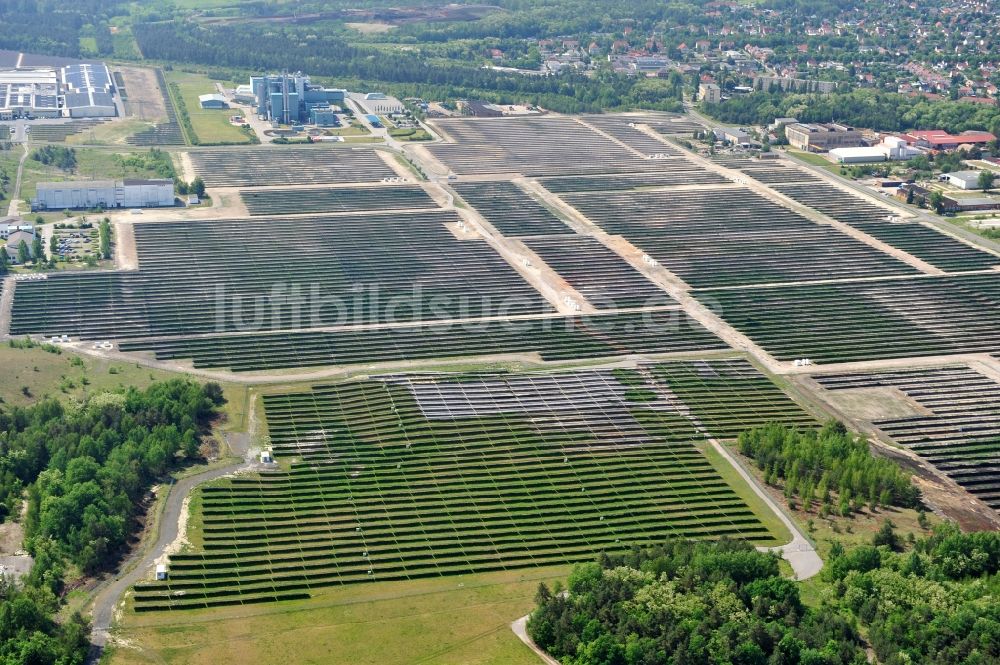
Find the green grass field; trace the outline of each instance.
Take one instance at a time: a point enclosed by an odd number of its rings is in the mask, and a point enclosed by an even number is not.
[[[823,156],[818,154],[802,152],[795,150],[787,150],[788,154],[793,156],[808,164],[822,168],[834,173],[839,174],[841,165],[833,163],[828,160]]]
[[[90,394],[130,386],[142,389],[157,381],[177,378],[177,374],[130,363],[89,356],[80,356],[65,350],[57,354],[38,347],[26,349],[10,347],[7,342],[0,345],[0,365],[3,369],[3,379],[0,383],[0,404],[26,406],[45,396],[79,400]],[[225,409],[228,421],[237,429],[242,428],[247,408],[247,392],[245,387],[231,384],[222,384],[228,402]]]
[[[229,123],[229,117],[238,112],[231,109],[201,109],[199,99],[199,95],[217,93],[216,81],[199,74],[175,71],[165,73],[168,84],[175,83],[182,97],[195,133],[200,144],[246,144],[251,142],[250,138],[238,127]]]
[[[127,646],[117,646],[102,662],[106,665],[180,664],[189,665],[215,665],[219,663],[311,663],[327,665],[410,665],[418,663],[448,665],[535,665],[539,659],[517,639],[508,626],[513,620],[528,613],[534,606],[533,598],[539,583],[566,579],[568,566],[526,570],[334,588],[323,592],[308,600],[197,612],[141,614],[126,612],[124,622],[115,633]]]
[[[84,131],[67,137],[65,141],[67,145],[81,144],[92,145],[125,145],[126,138],[151,127],[152,123],[134,119],[117,119],[110,122],[102,123]]]
[[[14,194],[14,189],[16,180],[18,161],[22,153],[20,149],[15,149],[11,150],[0,150],[0,175],[6,176],[6,186],[0,181],[0,201],[3,201],[2,209],[4,214],[6,214],[6,204]]]
[[[112,179],[135,178],[155,178],[162,177],[153,170],[123,165],[121,159],[144,152],[140,150],[132,150],[89,148],[75,148],[77,165],[73,171],[65,171],[53,165],[45,165],[30,158],[25,163],[20,198],[27,202],[36,195],[37,183],[42,182],[57,182],[70,180]]]

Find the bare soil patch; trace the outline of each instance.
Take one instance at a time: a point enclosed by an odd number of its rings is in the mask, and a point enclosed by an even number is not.
[[[878,388],[863,388],[833,391],[828,397],[829,401],[838,409],[858,419],[869,421],[874,421],[934,415],[929,411],[896,387],[880,387]]]
[[[150,122],[158,123],[166,121],[167,117],[163,96],[157,83],[155,74],[152,69],[133,67],[120,67],[120,71],[124,80],[127,97],[125,104],[127,113],[131,117]]]

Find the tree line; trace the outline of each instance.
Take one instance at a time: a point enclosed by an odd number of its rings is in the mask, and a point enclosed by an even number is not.
[[[73,171],[77,165],[77,158],[75,149],[61,146],[46,145],[33,150],[29,158],[44,165],[53,165],[64,171]]]
[[[728,123],[744,125],[767,125],[778,117],[796,117],[799,121],[813,123],[832,122],[889,132],[897,132],[913,129],[942,129],[954,133],[970,130],[988,131],[1000,137],[1000,106],[943,100],[932,100],[869,89],[825,94],[809,94],[774,92],[757,92],[747,95],[736,95],[718,104],[704,104],[702,110],[716,119]]]
[[[224,401],[218,384],[199,385],[185,380],[172,380],[153,384],[149,389],[95,394],[81,404],[69,405],[46,398],[29,407],[0,408],[0,520],[18,514],[21,501],[26,501],[25,546],[35,559],[29,573],[16,583],[0,577],[0,665],[83,665],[90,646],[88,623],[77,611],[63,621],[56,620],[69,564],[88,574],[108,569],[121,554],[137,526],[136,519],[151,483],[181,462],[198,457],[199,439]]]
[[[740,434],[738,442],[740,452],[753,460],[764,473],[766,483],[773,485],[783,485],[786,497],[791,501],[798,498],[806,511],[818,504],[821,515],[834,511],[845,517],[860,509],[866,503],[873,508],[880,506],[916,507],[919,503],[919,491],[912,483],[909,475],[888,459],[873,456],[865,439],[849,434],[841,423],[832,422],[817,430],[798,430],[777,424],[751,429]]]
[[[881,532],[868,543],[847,548],[835,541],[821,577],[820,600],[804,603],[797,583],[781,577],[774,554],[758,552],[746,542],[722,540],[715,543],[672,540],[658,546],[615,556],[602,555],[597,563],[577,565],[569,576],[568,588],[540,586],[527,631],[538,645],[565,665],[683,665],[699,663],[751,665],[865,665],[869,646],[882,665],[981,665],[1000,662],[1000,604],[994,602],[1000,568],[1000,535],[994,532],[961,533],[955,525],[943,524],[927,537],[915,538],[906,551],[894,551]]]
[[[99,393],[76,408],[49,397],[30,407],[14,407],[0,411],[0,518],[15,515],[22,500],[27,502],[24,522],[27,548],[34,554],[48,552],[53,563],[66,559],[89,575],[108,568],[118,559],[136,526],[134,522],[150,484],[180,462],[199,458],[200,438],[224,401],[218,384],[200,385],[180,379],[156,383],[144,391],[132,389],[119,393]],[[36,560],[35,570],[45,567]]]
[[[367,46],[353,45],[342,39],[310,39],[308,31],[293,25],[236,24],[204,26],[182,21],[143,24],[136,27],[136,37],[146,58],[197,64],[220,68],[256,71],[301,70],[317,76],[334,78],[338,85],[359,89],[383,89],[398,94],[450,99],[469,98],[501,102],[525,101],[563,112],[582,112],[642,105],[647,108],[674,110],[680,109],[680,88],[669,84],[661,86],[644,82],[642,77],[630,77],[600,70],[594,77],[572,72],[549,76],[528,76],[482,68],[478,63],[453,61],[422,54],[419,50],[386,52]],[[654,94],[648,94],[644,86],[657,86]]]
[[[565,665],[685,665],[699,663],[754,665],[760,664],[863,665],[867,663],[859,634],[851,621],[835,612],[807,607],[801,600],[797,583],[781,577],[776,554],[758,552],[749,543],[724,539],[714,543],[675,540],[647,549],[636,549],[624,555],[601,557],[598,563],[577,565],[569,577],[567,593],[541,585],[536,597],[537,606],[527,625],[533,641]]]

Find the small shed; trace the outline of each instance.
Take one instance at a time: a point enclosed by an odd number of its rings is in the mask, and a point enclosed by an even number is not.
[[[224,109],[229,107],[225,96],[216,93],[214,94],[205,94],[199,96],[199,102],[202,109]]]
[[[165,564],[156,564],[155,575],[156,580],[166,580],[168,576],[167,567]]]
[[[260,459],[261,463],[268,464],[273,463],[273,457],[270,450],[263,450],[260,454]]]

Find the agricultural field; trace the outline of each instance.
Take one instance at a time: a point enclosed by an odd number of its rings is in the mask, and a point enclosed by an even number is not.
[[[227,368],[236,372],[245,372],[317,366],[469,359],[493,356],[516,357],[532,362],[550,362],[595,359],[635,354],[670,354],[729,350],[724,342],[678,309],[633,314],[606,314],[571,317],[530,318],[513,321],[476,322],[472,325],[428,324],[323,332],[288,332],[124,341],[119,345],[122,351],[153,352],[158,360],[191,360],[195,367]]]
[[[818,224],[747,189],[731,188],[624,192],[594,192],[562,195],[563,200],[610,234],[621,235],[693,287],[713,287],[838,278],[849,276],[901,275],[916,274],[916,269],[830,227]]]
[[[140,264],[140,271],[60,275],[18,286],[10,325],[13,334],[61,334],[102,339],[267,330],[448,319],[549,312],[552,307],[483,240],[459,241],[444,225],[458,220],[452,212],[423,212],[326,217],[256,218],[249,220],[185,221],[135,224],[135,238]],[[178,262],[178,247],[186,248],[183,260]]]
[[[955,366],[943,368],[872,373],[817,375],[814,379],[826,390],[835,392],[880,390],[888,394],[897,390],[921,407],[924,412],[906,416],[873,420],[872,424],[893,441],[926,459],[942,472],[993,509],[1000,510],[1000,390],[999,382],[967,366]]]
[[[359,183],[379,182],[386,178],[398,177],[373,149],[310,147],[275,147],[242,149],[235,153],[232,149],[198,150],[189,153],[195,169],[209,187],[246,187],[288,185]]]
[[[552,212],[527,194],[523,189],[508,181],[457,183],[450,185],[467,203],[473,207],[493,226],[504,236],[519,236],[561,234],[573,234],[572,230]]]
[[[991,273],[864,282],[851,282],[695,292],[696,297],[703,293],[715,300],[726,322],[745,334],[780,361],[808,358],[815,363],[852,362],[896,358],[913,358],[951,354],[994,353],[1000,351],[1000,273]]]
[[[511,618],[525,615],[532,609],[539,582],[551,584],[568,576],[570,566],[551,567],[384,582],[317,589],[309,599],[251,606],[218,607],[202,611],[129,613],[124,625],[116,629],[124,645],[112,648],[110,665],[148,665],[151,659],[172,665],[208,665],[237,661],[243,663],[298,662],[328,665],[408,665],[423,662],[445,665],[537,665],[539,658],[510,631]]]
[[[169,581],[136,585],[134,607],[137,611],[190,608],[300,599],[320,587],[533,567],[586,560],[601,552],[661,541],[666,535],[709,539],[728,534],[770,544],[775,537],[695,445],[707,433],[673,392],[646,373],[671,375],[670,364],[634,371],[588,370],[553,374],[428,376],[392,376],[316,387],[307,392],[264,396],[269,436],[276,455],[291,462],[287,471],[228,479],[201,490],[201,551],[172,555]],[[734,401],[726,374],[755,371],[747,364],[705,361],[683,364],[683,370],[703,377],[706,398],[713,403],[712,385],[723,391],[713,413],[724,413],[725,422],[756,421],[785,409],[806,421],[809,417],[772,386],[741,381],[747,399]]]
[[[251,216],[271,216],[285,214],[327,213],[341,213],[417,209],[433,209],[438,207],[422,187],[415,185],[394,185],[381,187],[352,187],[293,189],[253,189],[240,191],[240,195]]]

